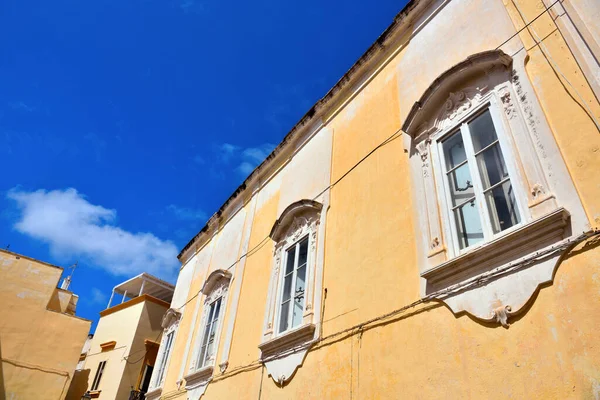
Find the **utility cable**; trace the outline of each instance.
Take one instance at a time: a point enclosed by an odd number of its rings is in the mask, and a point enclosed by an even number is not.
[[[530,22],[528,22],[524,14],[514,0],[511,1],[525,24],[524,28],[528,28],[528,30],[536,40],[536,44],[538,44],[542,53],[554,68],[553,68],[556,73],[562,77],[575,93],[581,102],[580,105],[586,109],[586,113],[595,125],[598,131],[600,132],[600,123],[594,115],[593,111],[591,110],[581,94],[571,82],[564,74],[556,62],[552,57],[548,49],[531,24],[536,20],[539,16]],[[543,13],[549,12],[551,7],[560,0],[557,0],[548,7],[546,7]],[[560,30],[553,19],[553,21],[560,33]]]
[[[395,137],[401,130],[400,128],[390,136],[374,148],[349,169],[334,182],[329,185],[315,196],[311,200],[315,200],[328,190],[332,189],[336,185],[342,180],[363,162],[379,149],[395,139]],[[551,9],[556,4],[562,0],[556,0],[552,3],[535,17],[512,35],[494,49],[497,50],[530,26],[534,22]],[[248,257],[253,254],[261,248],[269,238],[269,235],[264,238],[254,247],[241,256],[227,268],[231,268],[241,261],[244,257]],[[201,292],[197,292],[183,304],[175,309],[179,311],[186,305],[197,297]]]
[[[341,181],[363,162],[379,149],[394,140],[401,130],[399,129],[378,145],[363,157],[334,182],[329,185],[312,198],[313,201],[317,199],[328,190],[332,189],[336,185]],[[231,268],[241,261],[244,257],[248,257],[254,254],[265,245],[270,237],[269,234],[256,245],[241,256],[228,267],[227,269]],[[196,298],[201,293],[198,291],[183,304],[175,309],[181,311],[182,308]]]
[[[511,263],[504,267],[496,269],[480,276],[426,296],[412,303],[378,317],[319,339],[311,344],[319,343],[356,329],[362,329],[367,325],[380,320],[388,318],[444,295],[448,296],[459,290],[463,290],[469,287],[486,283],[500,274],[505,274],[513,270],[522,268],[535,262],[546,254],[536,253],[531,260],[518,263]],[[333,188],[368,158],[379,149],[396,139],[401,130],[400,128],[374,148],[350,168],[335,181],[329,185],[312,198],[315,200],[327,191]],[[529,22],[523,18],[525,25],[495,48],[496,51],[515,37],[546,13],[561,0],[556,0],[547,7]],[[583,234],[576,238],[566,241],[561,248],[551,248],[553,252],[562,251],[577,244],[590,237],[600,235],[600,231],[593,230]],[[280,358],[289,352],[268,358],[257,360],[245,365],[230,370],[213,381],[221,380],[240,370],[257,366],[271,359]],[[270,236],[266,236],[259,243],[242,255],[227,268],[231,268],[241,261],[244,257],[248,257],[254,254],[265,245]],[[179,311],[197,297],[201,293],[199,291],[175,309]],[[595,124],[600,131],[600,125],[594,120]],[[296,348],[289,351],[296,352]]]
[[[600,235],[600,230],[594,229],[583,233],[575,238],[565,240],[559,244],[534,253],[534,254],[517,262],[510,263],[505,266],[497,268],[477,277],[432,293],[406,305],[389,312],[352,326],[333,333],[326,336],[289,349],[276,355],[255,360],[247,364],[231,369],[226,373],[212,379],[215,381],[226,379],[231,375],[250,368],[257,367],[261,364],[283,357],[319,344],[345,334],[354,334],[354,331],[361,332],[369,328],[369,326],[377,322],[383,321],[423,304],[438,300],[440,297],[449,296],[472,287],[481,286],[489,281],[515,271],[522,269],[539,261],[561,254],[563,260],[568,253],[576,246],[584,241]]]

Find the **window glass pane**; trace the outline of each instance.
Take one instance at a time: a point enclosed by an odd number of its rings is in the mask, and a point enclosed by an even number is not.
[[[519,223],[520,219],[514,193],[511,182],[509,180],[491,190],[486,193],[486,200],[494,233],[497,233],[503,230],[511,227]]]
[[[221,304],[221,298],[220,298],[214,302],[213,305],[212,305],[215,311],[214,311],[212,319],[216,321],[219,317]]]
[[[483,240],[483,232],[478,209],[474,200],[473,200],[458,208],[454,211],[460,250],[480,242]]]
[[[489,110],[486,111],[467,124],[471,135],[475,153],[486,147],[498,139]]]
[[[305,238],[300,244],[298,266],[302,266],[303,265],[307,262],[308,246],[308,238]]]
[[[214,313],[215,309],[215,303],[214,303],[210,305],[208,318],[207,319],[207,326],[209,323],[213,318]]]
[[[299,298],[295,299],[292,320],[292,328],[299,326],[302,321],[303,303],[303,295],[302,298]]]
[[[211,339],[210,338],[206,348],[206,355],[204,360],[203,361],[203,365],[207,365],[207,361],[210,359],[213,354],[214,341]],[[215,336],[211,334],[211,338]]]
[[[470,173],[468,164],[466,163],[448,174],[448,180],[450,191],[452,206],[456,206],[473,197],[474,195],[473,181]]]
[[[294,268],[295,256],[296,250],[296,246],[291,247],[287,252],[287,256],[285,272],[286,275],[292,272]]]
[[[497,141],[496,144],[477,155],[477,163],[483,185],[484,190],[498,183],[509,176],[505,165],[499,143]]]
[[[448,171],[460,164],[466,160],[466,154],[462,138],[460,132],[456,132],[451,136],[443,142],[443,150],[446,163],[447,171]]]
[[[281,306],[280,319],[279,332],[282,332],[288,329],[288,325],[289,307],[290,303],[289,301]]]
[[[305,293],[305,287],[306,265],[304,265],[297,270],[297,275],[295,287],[294,298],[294,306],[292,320],[292,327],[296,327],[301,323],[304,305]]]
[[[204,366],[204,362],[206,353],[206,349],[209,337],[210,329],[211,325],[210,324],[206,324],[203,337],[202,340],[201,351],[198,359],[199,361],[199,367],[200,367]]]
[[[292,280],[293,276],[294,275],[290,274],[284,278],[284,285],[282,295],[282,303],[286,302],[286,301],[290,300],[291,296]]]

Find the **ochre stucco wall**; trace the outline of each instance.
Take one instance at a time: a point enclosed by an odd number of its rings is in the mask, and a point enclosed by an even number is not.
[[[273,247],[271,240],[247,257],[228,369],[223,375],[217,369],[203,399],[238,399],[469,398],[598,398],[600,394],[600,255],[599,241],[582,243],[558,265],[554,282],[542,288],[519,315],[513,317],[509,328],[477,320],[467,315],[455,315],[444,304],[432,301],[354,330],[348,329],[419,300],[420,283],[415,240],[415,217],[408,157],[400,138],[380,148],[331,189],[330,207],[327,214],[323,286],[328,292],[324,298],[322,335],[326,339],[311,349],[291,380],[282,387],[274,383],[258,360],[267,291],[272,267]],[[424,27],[374,76],[360,79],[367,84],[340,111],[329,115],[325,124],[333,133],[331,183],[343,175],[371,150],[399,129],[411,106],[438,75],[473,53],[495,49],[524,25],[512,1],[488,0],[452,0]],[[552,21],[544,16],[534,27],[557,66],[534,43],[527,29],[501,47],[508,54],[528,52],[526,70],[592,226],[600,226],[600,134],[589,114],[600,120],[600,107],[558,32],[552,28]],[[281,178],[276,176],[258,193],[249,246],[250,250],[267,236],[282,207]],[[183,315],[184,330],[179,331],[173,358],[180,364],[193,310],[188,304]],[[163,392],[163,398],[185,398],[185,392],[177,387],[170,371]],[[520,0],[517,4],[529,20],[540,14],[539,1]],[[202,285],[202,273],[193,282],[188,297],[194,296]]]
[[[0,250],[0,281],[2,288],[0,292],[0,342],[2,361],[2,373],[0,389],[0,398],[19,400],[46,398],[64,399],[79,358],[79,354],[87,336],[91,322],[80,318],[46,309],[50,303],[61,275],[63,269]]]

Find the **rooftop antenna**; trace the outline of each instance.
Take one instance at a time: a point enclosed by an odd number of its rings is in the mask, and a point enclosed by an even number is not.
[[[71,282],[74,271],[78,265],[78,261],[69,267],[67,267],[71,270],[69,275],[65,278],[64,279],[62,283],[60,288],[66,290],[68,290],[69,287]]]
[[[9,250],[10,246],[10,243],[6,245],[8,246],[5,247],[5,250]]]

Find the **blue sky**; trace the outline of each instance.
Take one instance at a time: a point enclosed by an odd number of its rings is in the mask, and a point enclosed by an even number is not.
[[[113,286],[145,270],[175,283],[178,266],[176,255],[255,167],[319,98],[325,94],[391,22],[406,1],[278,1],[121,0],[81,1],[6,0],[0,18],[0,110],[0,247],[63,266],[79,261],[71,289],[80,295],[77,315],[97,322],[98,312],[105,308]]]

